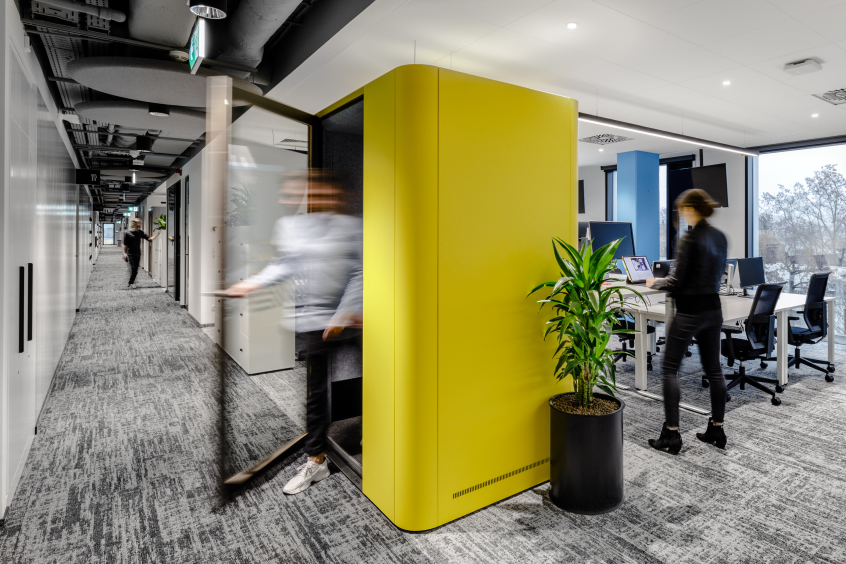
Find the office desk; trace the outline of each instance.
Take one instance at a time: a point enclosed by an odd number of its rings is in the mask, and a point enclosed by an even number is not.
[[[648,321],[657,321],[666,323],[673,317],[672,299],[667,299],[665,303],[655,303],[654,296],[656,291],[647,289],[649,293],[640,292],[646,297],[650,297],[652,302],[646,306],[632,303],[629,299],[627,305],[635,319],[635,328],[640,332],[635,335],[635,388],[644,392],[647,388],[647,373],[646,362],[647,336],[646,329]],[[778,335],[785,336],[788,332],[788,317],[791,311],[805,306],[806,295],[782,293],[776,305],[775,314]],[[752,297],[730,296],[720,295],[724,322],[747,319],[753,302]],[[788,383],[788,338],[780,338],[776,342],[777,380],[782,387]],[[834,297],[826,297],[825,301],[829,304],[828,311],[828,327],[831,332],[835,325]],[[828,341],[828,362],[834,365],[834,340],[829,334]]]

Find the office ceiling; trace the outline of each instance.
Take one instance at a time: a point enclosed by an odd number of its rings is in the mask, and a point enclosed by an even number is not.
[[[582,112],[738,146],[751,146],[846,134],[846,105],[834,106],[812,95],[846,87],[846,0],[376,0],[267,94],[272,98],[314,113],[395,67],[414,62],[436,65],[578,99]],[[665,153],[696,148],[675,141],[637,138],[599,154],[596,146],[580,143],[580,164],[615,162],[615,152],[633,147]],[[822,71],[792,77],[783,71],[784,64],[810,58],[822,64]],[[582,124],[579,137],[601,133],[622,133],[618,130]],[[578,22],[577,29],[567,29],[568,22]]]
[[[188,42],[196,20],[185,0],[89,0],[73,2],[62,0],[27,0],[15,3],[50,87],[51,92],[83,168],[102,170],[103,183],[92,187],[96,209],[112,209],[120,215],[122,206],[137,204],[184,164],[203,146],[206,96],[205,77],[228,74],[237,87],[259,94],[270,88],[373,0],[227,0],[227,18],[215,21],[208,20],[209,52],[197,75],[191,75],[187,61]],[[132,169],[137,172],[135,184],[127,181]],[[96,7],[108,9],[95,15],[87,13]],[[235,108],[233,116],[244,109]],[[150,104],[165,105],[153,109]],[[311,42],[302,40],[305,33]]]

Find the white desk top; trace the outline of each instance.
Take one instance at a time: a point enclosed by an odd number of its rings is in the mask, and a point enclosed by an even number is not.
[[[740,319],[746,319],[749,315],[754,298],[750,297],[720,295],[724,321],[730,321]],[[666,303],[657,303],[653,298],[646,307],[638,303],[627,302],[627,307],[634,310],[645,311],[649,319],[662,320],[666,317]],[[782,293],[776,305],[775,313],[787,310],[802,308],[806,301],[806,294],[796,294]],[[835,298],[827,295],[824,301],[833,302]],[[643,295],[649,297],[647,293]]]

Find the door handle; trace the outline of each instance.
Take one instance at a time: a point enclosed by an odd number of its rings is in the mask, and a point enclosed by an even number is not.
[[[28,293],[27,314],[28,320],[27,337],[27,341],[33,341],[33,296],[34,278],[33,274],[34,270],[33,263],[28,263]]]
[[[25,306],[24,302],[25,296],[25,269],[22,265],[19,269],[19,353],[23,353],[25,349],[25,338],[24,334],[25,314]]]

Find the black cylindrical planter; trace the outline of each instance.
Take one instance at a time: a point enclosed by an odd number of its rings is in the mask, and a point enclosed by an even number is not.
[[[566,413],[554,407],[553,402],[558,395],[550,400],[551,415],[550,498],[555,505],[569,512],[588,515],[607,513],[620,506],[624,498],[623,463],[623,415],[624,403],[620,399],[596,393],[594,397],[618,402],[621,406],[613,413],[602,415],[578,415]]]

